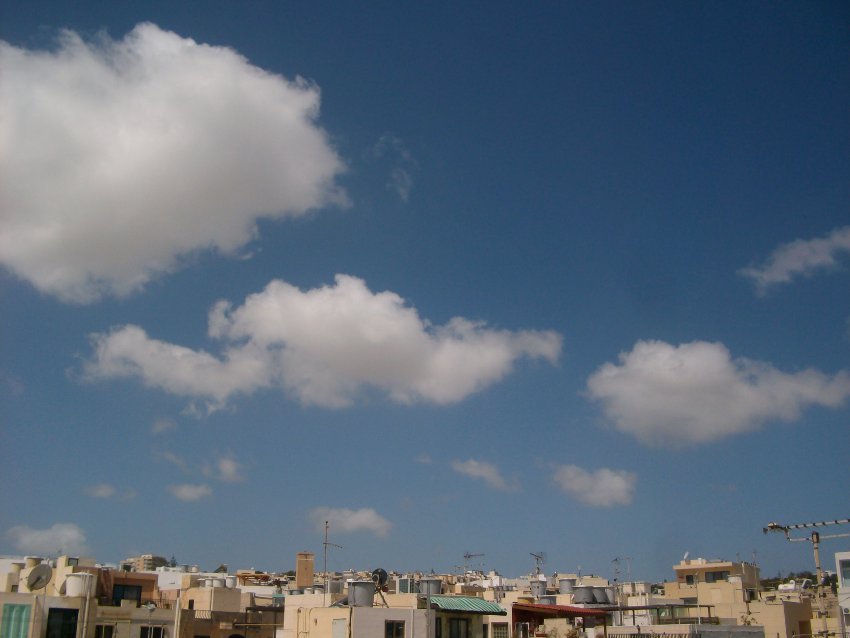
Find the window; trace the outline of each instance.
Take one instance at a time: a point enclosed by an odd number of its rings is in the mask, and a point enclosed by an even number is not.
[[[0,638],[26,638],[28,632],[30,621],[30,614],[31,606],[18,604],[4,604],[2,610],[2,620],[0,620]]]
[[[850,560],[839,560],[840,580],[840,584],[841,588],[850,588]]]
[[[482,628],[483,630],[483,638],[488,638],[489,630],[489,625],[484,623]]]
[[[385,623],[385,638],[404,638],[405,634],[405,622],[396,620],[387,620]]]
[[[694,585],[696,581],[695,580],[695,575],[691,574],[689,574],[685,576],[685,581],[687,585]]]
[[[113,586],[112,599],[113,606],[120,606],[122,600],[132,600],[139,604],[141,600],[141,585],[132,585],[116,584]]]
[[[48,613],[46,638],[76,638],[79,609],[51,608]]]
[[[95,630],[95,638],[113,638],[114,629],[114,625],[109,625],[97,624]]]
[[[492,638],[509,638],[508,629],[508,623],[491,623],[491,630]]]
[[[140,633],[140,638],[164,638],[162,626],[142,626]]]
[[[469,621],[465,618],[449,618],[449,638],[469,638]]]
[[[709,583],[720,582],[728,579],[729,575],[729,571],[712,571],[710,572],[706,572],[705,577],[706,582]]]

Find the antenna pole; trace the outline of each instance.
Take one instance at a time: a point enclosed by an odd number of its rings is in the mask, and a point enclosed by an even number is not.
[[[326,599],[328,591],[328,584],[327,555],[329,546],[341,549],[343,546],[329,542],[328,539],[329,521],[325,521],[324,528],[323,555],[323,579],[324,583],[323,592],[323,606],[326,606]]]
[[[793,538],[789,535],[791,530],[813,528],[831,525],[841,525],[850,523],[850,518],[826,521],[787,525],[772,522],[762,529],[765,534],[771,531],[779,531],[784,533],[786,540],[794,542],[807,541],[812,542],[816,574],[815,592],[817,597],[818,614],[821,619],[822,627],[820,634],[826,637],[828,633],[826,614],[823,608],[822,590],[824,578],[820,560],[819,549],[820,540],[824,539],[850,536],[850,533],[844,533],[821,536],[817,530],[812,531],[809,538],[804,537]]]

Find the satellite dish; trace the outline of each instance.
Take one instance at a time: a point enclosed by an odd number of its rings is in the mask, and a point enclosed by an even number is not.
[[[381,568],[376,568],[372,573],[372,579],[377,587],[383,587],[387,582],[388,578],[388,574],[385,570]]]
[[[30,591],[38,590],[44,588],[49,583],[52,576],[53,570],[48,564],[40,564],[32,569],[27,578],[27,586]]]
[[[686,551],[684,554],[683,558],[683,562],[688,560],[689,555],[689,551]]]

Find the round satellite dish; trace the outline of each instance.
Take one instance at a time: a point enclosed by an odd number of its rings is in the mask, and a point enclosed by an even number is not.
[[[388,575],[386,571],[381,568],[377,568],[372,573],[372,579],[378,587],[382,587],[386,584],[388,579]]]
[[[39,564],[32,569],[27,578],[27,586],[30,591],[42,589],[50,582],[53,570],[48,564]]]

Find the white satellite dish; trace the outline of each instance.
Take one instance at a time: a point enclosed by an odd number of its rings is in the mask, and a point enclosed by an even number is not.
[[[52,576],[53,570],[48,564],[40,564],[33,568],[27,577],[27,586],[30,591],[33,591],[41,589],[47,586]]]
[[[686,551],[683,557],[683,562],[687,560],[689,556],[689,551]]]

